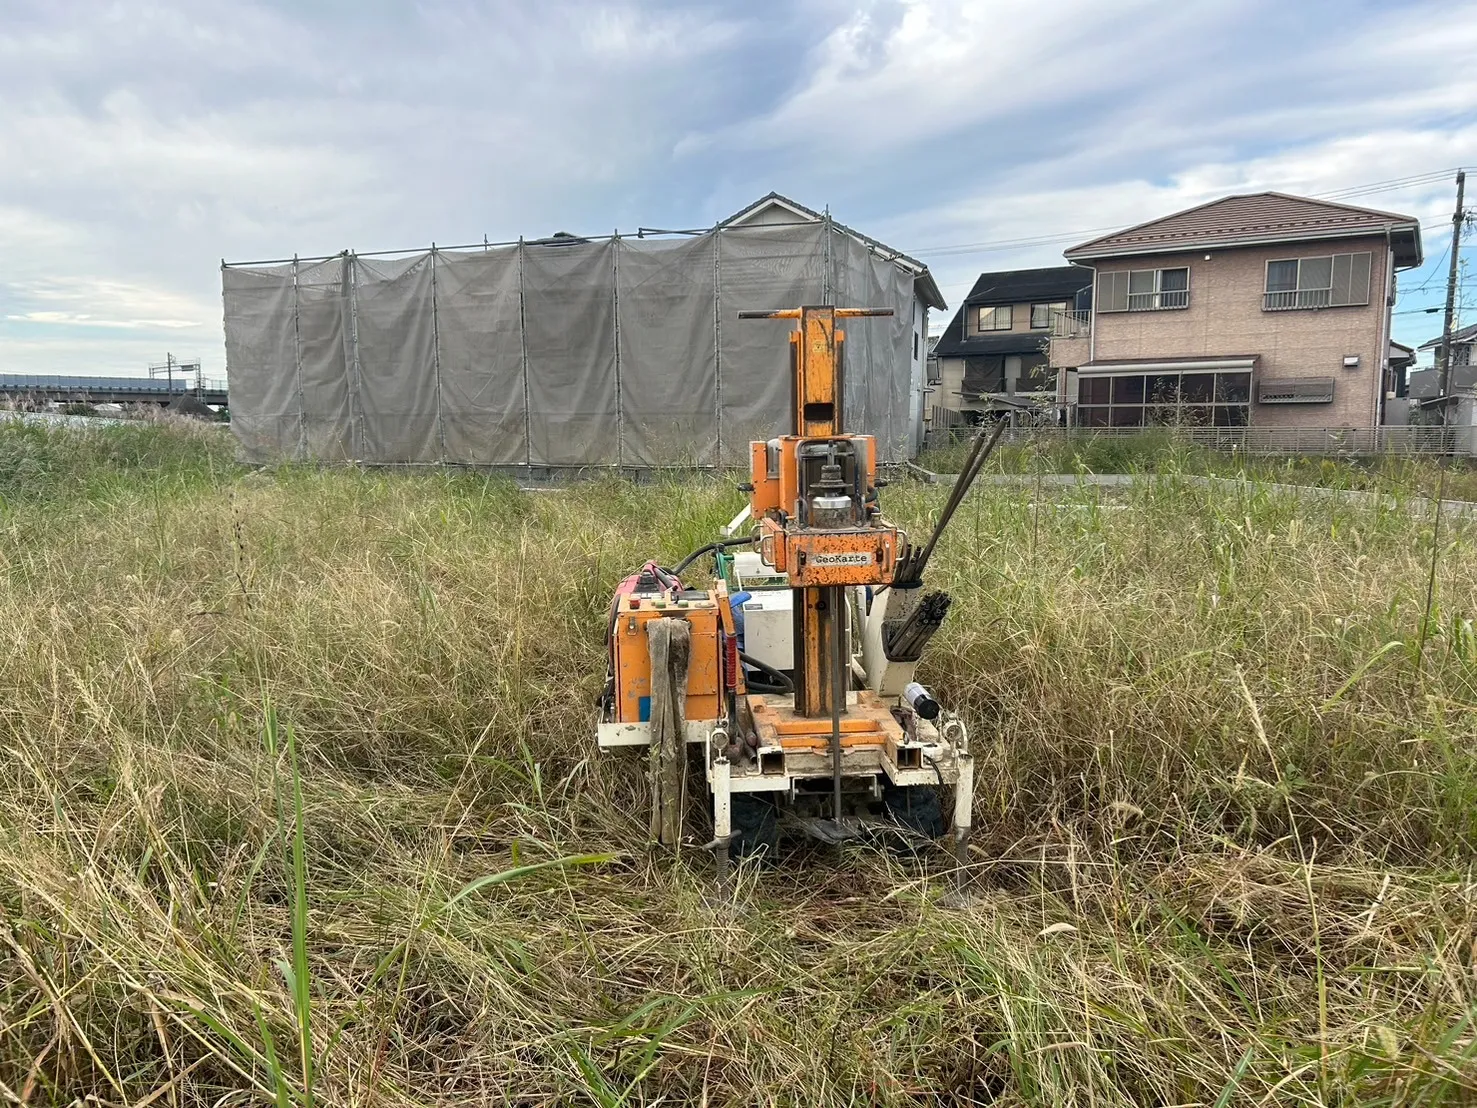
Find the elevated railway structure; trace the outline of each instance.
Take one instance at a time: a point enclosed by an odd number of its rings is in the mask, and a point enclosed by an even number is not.
[[[183,395],[192,395],[209,406],[224,406],[228,404],[226,381],[196,376],[156,377],[122,377],[22,374],[0,374],[0,406],[44,407],[51,404],[151,404],[164,407]]]

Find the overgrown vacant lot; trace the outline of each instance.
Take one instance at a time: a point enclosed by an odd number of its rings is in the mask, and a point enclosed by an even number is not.
[[[610,481],[537,494],[468,474],[239,470],[219,435],[155,428],[89,434],[0,427],[0,1098],[37,1104],[551,1104],[1437,1105],[1476,1099],[1477,654],[1473,524],[1448,517],[1437,540],[1434,605],[1420,651],[1433,539],[1429,516],[1180,483],[1170,471],[1103,501],[1097,491],[983,487],[966,504],[934,575],[957,602],[925,666],[930,683],[970,718],[981,763],[971,907],[947,909],[948,858],[797,849],[719,898],[707,855],[648,853],[640,776],[630,759],[596,756],[592,735],[605,605],[614,582],[647,555],[674,560],[709,537],[742,501],[729,484],[705,477],[641,487]],[[898,483],[885,492],[891,513],[918,533],[944,498],[938,489]]]

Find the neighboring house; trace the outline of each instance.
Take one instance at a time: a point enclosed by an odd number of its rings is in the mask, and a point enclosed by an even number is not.
[[[925,383],[925,420],[932,421],[937,403],[936,395],[940,388],[941,380],[938,357],[935,351],[942,335],[933,335],[926,338]]]
[[[1477,324],[1453,330],[1451,337],[1452,356],[1450,362],[1451,366],[1468,366],[1477,365],[1477,326]],[[1440,365],[1443,336],[1438,336],[1420,345],[1419,351],[1431,350],[1434,363]]]
[[[1396,272],[1416,267],[1423,260],[1419,222],[1411,216],[1268,192],[1225,198],[1087,242],[1063,252],[1067,259],[1095,270],[1095,306],[1087,336],[1053,341],[1050,364],[1067,370],[1069,418],[1079,426],[1123,427],[1165,423],[1228,427],[1372,428],[1384,422],[1386,399],[1395,399],[1407,352],[1391,350],[1390,323]]]
[[[1452,353],[1449,365],[1448,392],[1455,397],[1477,389],[1477,324],[1453,331],[1451,338]],[[1441,396],[1440,379],[1440,366],[1443,337],[1439,335],[1420,346],[1419,351],[1432,351],[1433,367],[1410,373],[1409,384],[1409,395],[1412,400],[1422,402],[1421,406],[1428,410],[1439,409],[1442,405],[1435,403]]]
[[[1055,413],[1057,373],[1048,363],[1048,340],[1054,333],[1065,334],[1086,323],[1089,313],[1093,273],[1076,265],[981,274],[934,348],[937,382],[931,395],[933,426],[944,427],[1008,415]]]
[[[1390,344],[1389,360],[1396,391],[1398,396],[1403,397],[1407,395],[1408,375],[1416,360],[1416,348],[1392,340]]]

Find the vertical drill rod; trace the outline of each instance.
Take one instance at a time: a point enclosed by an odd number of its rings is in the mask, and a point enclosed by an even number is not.
[[[831,586],[827,589],[832,652],[831,713],[832,733],[831,737],[833,784],[833,819],[840,821],[842,817],[842,746],[841,717],[845,707],[847,682],[846,665],[844,586]]]

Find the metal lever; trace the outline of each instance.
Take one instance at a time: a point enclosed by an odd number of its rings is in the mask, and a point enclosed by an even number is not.
[[[957,479],[936,526],[925,546],[920,550],[910,551],[894,576],[894,585],[909,584],[921,580],[923,572],[939,539],[947,528],[956,510],[962,502],[1005,429],[1006,421],[1001,419],[987,439],[982,432],[976,436],[970,453]]]
[[[775,310],[742,310],[737,313],[738,319],[799,319],[804,309],[792,308]],[[834,316],[839,318],[874,317],[891,317],[896,314],[893,308],[834,308]]]

